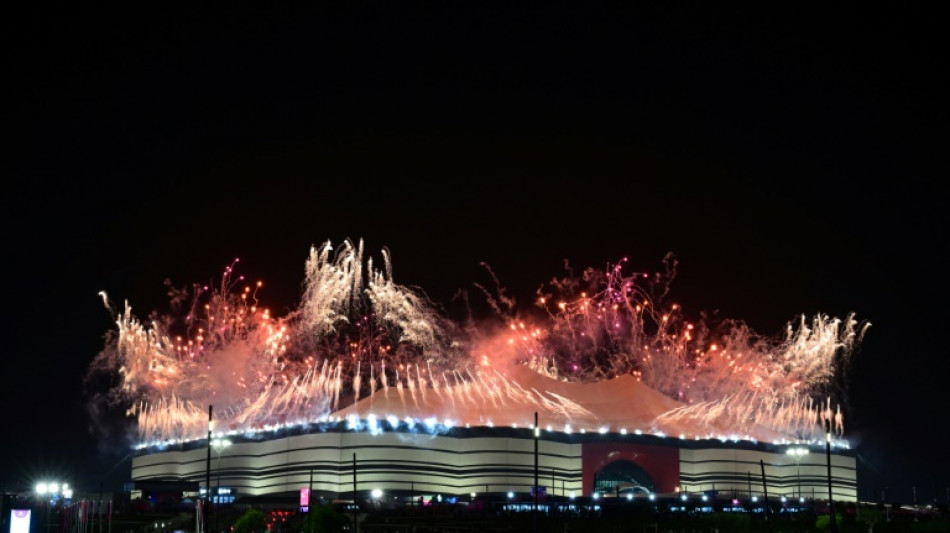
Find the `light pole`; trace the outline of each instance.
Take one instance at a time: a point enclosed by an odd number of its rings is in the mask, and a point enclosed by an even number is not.
[[[102,492],[103,484],[100,480],[99,487],[99,492],[97,505],[99,526],[98,531],[102,533]]]
[[[312,491],[313,483],[313,469],[311,466],[310,472],[308,490],[308,500],[307,505],[308,505],[307,528],[307,533],[312,533],[312,524],[313,506],[312,501],[313,495]]]
[[[539,481],[539,464],[538,460],[540,429],[538,425],[538,412],[534,412],[534,417],[534,497],[534,531],[537,533],[538,529],[538,505],[540,489],[538,485]]]
[[[46,528],[48,532],[52,526],[52,507],[54,502],[58,499],[60,495],[67,499],[71,499],[72,495],[72,491],[65,482],[61,485],[57,482],[38,482],[35,487],[35,492],[45,500],[46,504]]]
[[[226,439],[214,439],[211,444],[217,455],[217,464],[216,469],[217,477],[215,493],[215,497],[212,501],[214,505],[214,523],[216,533],[218,530],[218,515],[220,500],[220,485],[221,470],[220,468],[221,454],[223,450],[232,444],[230,440]],[[209,488],[209,495],[210,493],[210,486]]]
[[[207,533],[209,522],[208,516],[210,509],[210,504],[209,506],[211,488],[210,481],[211,454],[212,448],[213,414],[213,405],[209,405],[208,416],[208,428],[206,466],[206,492],[204,501],[202,503],[202,518],[201,525],[202,533]]]
[[[50,484],[43,482],[36,484],[35,492],[45,500],[46,504],[46,529],[49,530],[50,524],[50,501],[52,490],[50,490],[51,486],[57,486],[54,484]]]
[[[833,498],[832,476],[831,459],[831,445],[832,437],[830,420],[826,420],[826,450],[827,470],[829,497],[830,533],[837,533],[837,529]]]
[[[882,505],[884,505],[885,513],[885,517],[886,521],[890,522],[889,512],[889,508],[887,505],[886,492],[889,487],[885,486],[882,490]]]
[[[792,456],[796,459],[797,472],[798,497],[801,498],[802,493],[801,489],[800,462],[803,457],[809,453],[809,450],[806,448],[798,447],[794,447],[787,450],[787,454]]]

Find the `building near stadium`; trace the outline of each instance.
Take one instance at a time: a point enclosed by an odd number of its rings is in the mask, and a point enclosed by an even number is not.
[[[453,498],[484,494],[531,495],[534,487],[547,496],[643,495],[702,494],[733,498],[750,497],[828,499],[829,477],[835,501],[857,501],[856,460],[846,443],[835,440],[828,456],[825,440],[757,439],[748,436],[710,435],[707,429],[666,422],[661,431],[654,422],[679,404],[628,376],[597,383],[566,383],[525,371],[510,380],[523,390],[543,390],[552,397],[571,399],[560,404],[517,402],[517,395],[450,397],[433,390],[380,392],[313,422],[281,424],[253,431],[226,430],[213,435],[231,442],[228,447],[210,451],[207,439],[141,445],[132,461],[132,481],[181,480],[227,487],[232,497],[295,493],[305,488],[324,498],[351,498],[376,491],[413,500],[418,496]],[[440,418],[420,418],[416,413],[440,413]]]

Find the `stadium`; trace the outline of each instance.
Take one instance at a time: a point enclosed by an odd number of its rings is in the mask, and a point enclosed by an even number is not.
[[[524,369],[509,379],[527,389],[544,390],[553,395],[570,394],[576,411],[587,413],[587,417],[571,417],[557,410],[512,402],[497,406],[476,396],[468,403],[429,391],[424,397],[417,389],[415,401],[393,391],[372,395],[316,423],[271,427],[253,433],[232,431],[215,432],[213,442],[230,442],[229,446],[210,448],[208,439],[142,446],[133,459],[132,476],[134,481],[181,480],[204,484],[209,475],[212,487],[226,487],[227,498],[298,493],[304,488],[325,499],[354,498],[380,491],[389,497],[413,502],[419,497],[467,500],[477,495],[530,499],[534,485],[547,497],[615,497],[622,494],[634,498],[713,495],[723,498],[827,499],[830,485],[835,501],[857,501],[855,456],[844,442],[834,440],[828,456],[824,440],[763,442],[743,436],[699,437],[687,423],[666,425],[671,434],[646,429],[661,413],[669,411],[671,401],[628,375],[602,383],[580,384],[558,382]],[[458,420],[480,420],[479,424],[413,418],[412,412],[440,412]]]
[[[117,385],[102,400],[110,405],[129,402],[127,414],[137,418],[132,475],[133,482],[182,481],[226,488],[227,498],[297,493],[305,488],[324,498],[358,497],[365,492],[401,498],[469,498],[483,494],[521,498],[527,494],[564,497],[707,495],[725,497],[828,498],[856,501],[855,457],[845,442],[842,410],[820,399],[867,326],[822,315],[788,324],[783,339],[764,339],[736,320],[714,325],[686,320],[677,304],[660,304],[676,266],[668,262],[666,274],[623,273],[620,263],[600,273],[589,269],[582,278],[556,279],[539,289],[536,314],[514,316],[505,292],[487,298],[498,316],[483,324],[450,321],[421,294],[393,282],[387,253],[381,271],[363,262],[362,246],[347,241],[334,253],[330,243],[311,249],[301,307],[280,319],[257,303],[256,290],[227,268],[220,287],[172,291],[175,306],[185,313],[143,323],[126,311],[114,314],[118,328],[94,363]]]

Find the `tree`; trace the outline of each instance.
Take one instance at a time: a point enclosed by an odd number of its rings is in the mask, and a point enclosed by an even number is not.
[[[252,509],[248,511],[235,522],[233,528],[234,533],[260,533],[266,529],[265,514],[261,511]]]
[[[873,528],[876,523],[880,522],[883,514],[880,509],[869,507],[862,507],[858,513],[858,521],[868,524],[868,532],[873,533]]]
[[[317,505],[312,510],[313,529],[314,533],[336,533],[342,531],[344,526],[350,523],[349,519],[329,505]]]
[[[815,526],[817,530],[821,531],[825,531],[830,530],[830,516],[827,514],[822,514],[817,517]],[[840,513],[836,513],[835,516],[836,524],[840,527],[842,524],[842,516]]]

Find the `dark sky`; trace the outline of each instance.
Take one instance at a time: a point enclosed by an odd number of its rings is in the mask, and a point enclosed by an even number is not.
[[[113,324],[96,293],[104,289],[117,302],[128,300],[139,318],[165,305],[164,279],[179,285],[216,280],[236,256],[242,273],[267,284],[263,296],[278,314],[297,305],[310,245],[363,238],[368,253],[391,249],[396,283],[421,286],[438,302],[484,278],[483,261],[519,296],[530,296],[539,284],[563,272],[562,264],[601,267],[627,256],[640,269],[657,270],[668,251],[680,260],[672,293],[688,315],[717,310],[771,336],[801,314],[848,315],[873,323],[848,369],[848,437],[858,449],[861,498],[876,500],[884,486],[891,500],[944,498],[950,477],[947,454],[947,352],[941,338],[946,292],[944,158],[937,125],[946,121],[935,15],[875,6],[707,9],[508,2],[326,2],[309,12],[136,10],[44,8],[7,17],[4,50],[6,160],[3,219],[9,344],[3,354],[1,483],[29,485],[37,476],[68,475],[90,491],[103,479],[115,487],[128,477],[126,450],[94,442],[82,394],[82,376]]]

